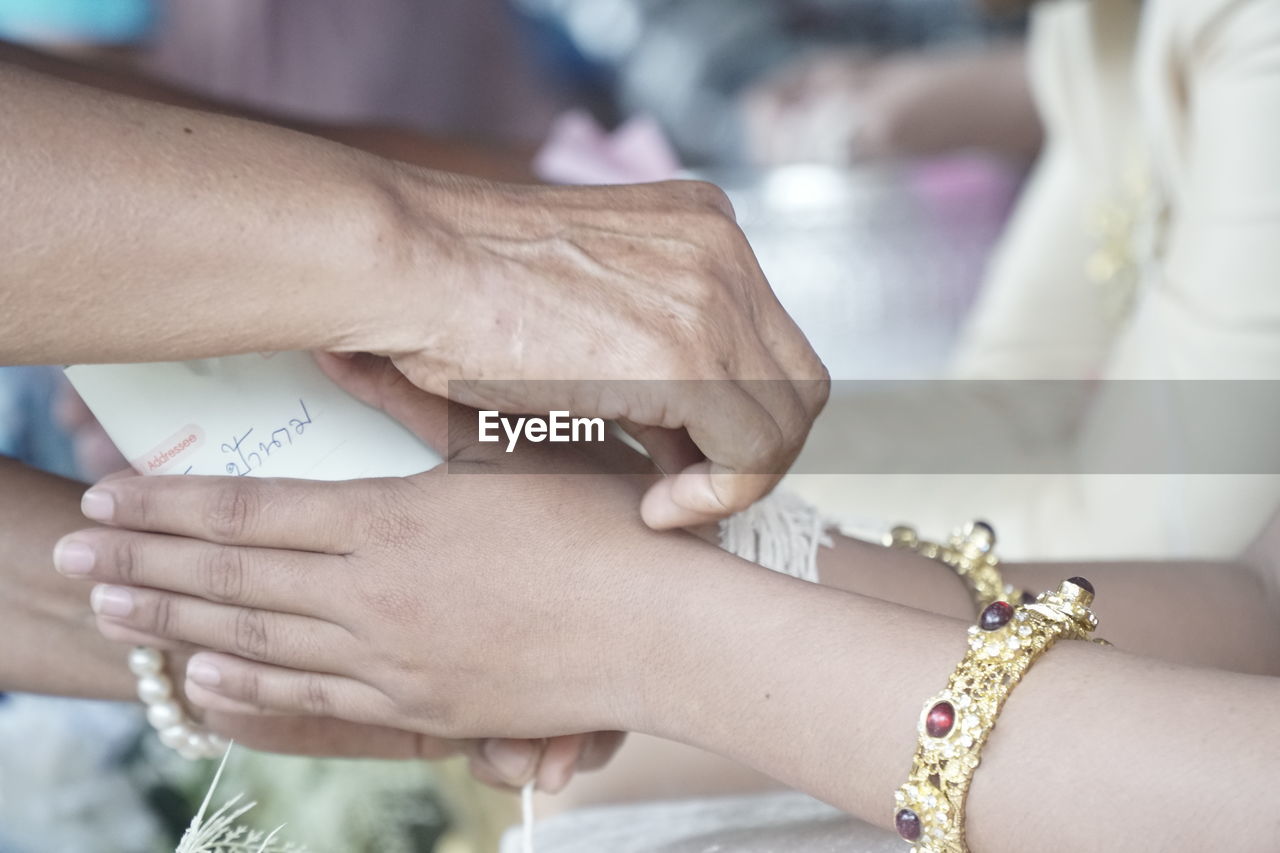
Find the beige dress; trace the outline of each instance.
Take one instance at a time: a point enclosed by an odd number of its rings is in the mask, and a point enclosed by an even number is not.
[[[1048,130],[1048,142],[995,258],[954,364],[956,377],[1003,379],[1211,380],[1280,378],[1280,5],[1272,0],[1060,0],[1036,6],[1030,38],[1033,87]],[[1206,473],[907,477],[898,475],[798,477],[793,486],[831,512],[851,517],[913,522],[935,536],[976,514],[992,519],[1010,556],[1044,558],[1233,556],[1253,539],[1280,502],[1280,477],[1266,473],[1212,473]],[[1131,385],[1101,384],[1078,426],[1068,428],[1042,411],[1023,411],[1008,424],[1008,446],[1032,445],[1062,431],[1072,453],[1093,450],[1127,430],[1143,436]],[[849,437],[875,447],[877,420],[851,400],[836,402],[831,416],[867,432]],[[1171,405],[1169,419],[1186,419],[1191,400]],[[1246,420],[1256,413],[1243,406],[1220,417]],[[1170,395],[1172,386],[1147,386]],[[1269,386],[1251,386],[1264,397]]]

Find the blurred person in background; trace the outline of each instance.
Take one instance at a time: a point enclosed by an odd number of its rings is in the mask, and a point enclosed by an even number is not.
[[[1008,444],[1030,455],[1079,454],[1136,424],[1140,405],[1123,380],[1274,380],[1280,378],[1280,312],[1270,274],[1280,260],[1280,208],[1274,196],[1280,183],[1280,125],[1269,119],[1280,111],[1280,6],[1258,2],[1068,2],[1037,3],[1031,21],[1029,73],[1047,140],[996,253],[949,370],[953,378],[971,380],[1074,380],[1090,392],[1076,422],[1046,416],[1042,400],[1005,400]],[[1254,540],[1280,499],[1280,477],[1260,472],[1078,476],[1048,473],[970,478],[865,477],[827,490],[829,507],[911,521],[936,533],[957,508],[999,520],[1007,553],[1034,558],[1218,558],[1234,554]],[[991,401],[965,400],[966,384],[956,383],[954,406],[992,405]],[[1086,538],[1062,535],[1067,528],[1089,532]],[[1170,403],[1169,419],[1186,418]]]
[[[746,91],[741,102],[741,118],[748,161],[767,166],[791,163],[820,163],[841,166],[868,161],[931,157],[960,152],[982,151],[1018,164],[1029,164],[1038,152],[1043,133],[1028,84],[1025,48],[1019,40],[978,46],[969,45],[880,55],[863,49],[827,49],[802,57]]]
[[[993,16],[968,0],[767,0],[746,4],[730,0],[517,0],[517,5],[536,16],[556,21],[584,56],[604,69],[625,112],[653,114],[668,132],[685,162],[693,166],[808,161],[847,163],[856,155],[930,153],[971,144],[1011,151],[1025,159],[1038,137],[1033,108],[1010,68],[1017,66],[1022,17],[1017,11]],[[1005,124],[999,133],[975,119],[974,111]],[[852,117],[863,120],[862,138],[854,146]],[[1000,83],[995,92],[984,88],[993,81]],[[942,102],[949,108],[941,115],[935,108]]]
[[[1274,335],[1268,274],[1279,242],[1269,194],[1280,159],[1269,120],[1280,85],[1265,72],[1270,20],[1249,3],[1161,3],[1158,11],[1129,0],[1045,2],[937,0],[780,0],[742,7],[731,2],[521,0],[558,17],[584,50],[615,69],[622,104],[652,109],[690,164],[761,163],[756,182],[802,212],[804,195],[841,194],[844,180],[872,185],[904,161],[975,148],[1034,165],[944,376],[976,380],[1157,380],[1274,379],[1280,372],[1280,336]],[[798,487],[822,504],[853,518],[911,519],[938,536],[959,512],[999,518],[1005,549],[1021,557],[1225,557],[1253,539],[1280,494],[1280,481],[1267,474],[1188,477],[995,476],[976,483],[920,482],[907,477],[817,478]],[[1075,424],[1045,417],[1041,400],[1008,401],[1008,442],[1029,458],[1075,453],[1134,414],[1103,381]],[[877,432],[901,413],[877,417],[873,400],[840,398],[825,416],[858,429],[847,442],[878,449]],[[768,168],[789,162],[867,167],[803,172]],[[871,229],[898,212],[887,204],[850,228]],[[1087,542],[1056,535],[1064,518],[1092,533]],[[1119,524],[1117,507],[1149,506],[1141,519]],[[947,405],[974,407],[960,384]],[[921,241],[912,251],[944,255],[942,246]],[[1019,42],[1022,21],[1030,23],[1029,48]],[[849,274],[847,290],[871,288]],[[1213,519],[1190,536],[1191,519]],[[784,292],[787,270],[770,273]],[[908,168],[907,193],[920,170]]]

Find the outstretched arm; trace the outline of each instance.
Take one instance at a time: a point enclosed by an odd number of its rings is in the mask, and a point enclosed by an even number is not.
[[[660,483],[642,510],[653,526],[673,527],[727,515],[767,493],[794,459],[827,395],[826,371],[768,286],[721,190],[691,180],[630,187],[561,188],[491,183],[408,166],[301,133],[250,121],[111,94],[0,63],[0,119],[10,131],[0,158],[0,188],[18,215],[6,219],[0,238],[0,364],[178,360],[256,351],[300,350],[365,351],[389,355],[415,385],[444,395],[451,379],[470,380],[453,390],[481,408],[557,411],[622,420],[670,466],[689,475]],[[603,392],[585,380],[706,379],[706,384],[662,381],[652,389],[626,380]]]
[[[648,532],[631,519],[637,484],[576,473],[505,475],[454,461],[449,470],[406,481],[357,481],[341,484],[173,478],[111,481],[115,524],[154,533],[101,530],[77,535],[98,550],[92,578],[112,584],[98,595],[101,627],[110,636],[139,631],[223,651],[192,658],[186,687],[195,702],[214,708],[320,713],[452,737],[496,734],[527,737],[619,727],[716,750],[881,825],[892,820],[892,792],[907,777],[921,705],[941,688],[966,647],[965,622],[767,573],[688,536]],[[973,849],[1000,851],[1106,849],[1211,849],[1224,836],[1243,850],[1268,850],[1278,829],[1274,810],[1238,792],[1264,790],[1280,762],[1280,746],[1263,734],[1280,695],[1280,679],[1172,664],[1126,651],[1065,642],[1051,651],[1014,692],[990,742],[972,788],[969,812]],[[1100,632],[1122,642],[1135,636],[1130,623],[1147,618],[1140,603],[1111,610]],[[1278,661],[1273,637],[1244,635],[1232,612],[1221,612],[1218,625]],[[1165,636],[1202,629],[1170,619]],[[870,551],[867,562],[886,571],[885,552]],[[409,520],[431,516],[430,531]],[[192,573],[181,565],[219,567]]]
[[[81,62],[0,41],[0,62],[5,62],[62,80],[161,104],[262,121],[324,138],[388,158],[430,168],[499,180],[528,181],[532,178],[529,165],[534,151],[474,140],[440,138],[387,126],[324,123],[277,115],[199,95],[127,68]]]
[[[1035,593],[1053,587],[1063,578],[1081,574],[1095,582],[1101,593],[1094,606],[1105,627],[1108,638],[1125,651],[1181,664],[1280,676],[1280,598],[1280,572],[1255,551],[1234,562],[1128,562],[1008,564],[1002,567],[1006,582]],[[973,608],[963,583],[944,565],[907,553],[856,540],[838,537],[835,549],[819,552],[823,583],[870,597],[972,622]],[[1229,614],[1230,630],[1222,630],[1223,614]],[[1280,531],[1280,514],[1271,525]]]
[[[0,315],[0,363],[51,363],[177,359],[257,350],[349,347],[378,328],[379,303],[392,297],[391,281],[406,274],[395,211],[395,171],[372,157],[309,136],[225,116],[157,104],[68,83],[9,64],[0,64],[0,110],[9,131],[0,161],[0,177],[12,215],[0,231],[4,310]]]

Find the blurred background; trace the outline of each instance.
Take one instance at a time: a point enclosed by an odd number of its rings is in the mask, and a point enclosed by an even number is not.
[[[90,82],[107,81],[126,90],[144,78],[173,100],[271,118],[414,162],[509,179],[592,183],[700,176],[724,186],[773,286],[837,379],[940,376],[1042,135],[1024,72],[1023,15],[986,13],[968,0],[230,0],[0,0],[0,38],[74,63]],[[207,768],[188,766],[152,747],[136,708],[11,695],[0,701],[0,853],[171,850],[209,781]],[[288,821],[290,837],[320,851],[490,853],[515,816],[512,800],[469,783],[463,768],[325,762],[239,754],[229,770],[226,792],[245,791],[262,803],[255,817],[265,827]],[[0,451],[60,473],[93,479],[118,463],[52,368],[9,368],[0,373]]]

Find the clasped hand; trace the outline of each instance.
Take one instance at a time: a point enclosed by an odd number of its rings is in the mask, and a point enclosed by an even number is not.
[[[447,464],[415,477],[330,483],[243,478],[129,477],[109,479],[85,493],[84,512],[106,526],[74,533],[59,543],[54,560],[62,571],[98,582],[91,596],[102,634],[113,640],[197,651],[187,665],[185,691],[190,702],[223,715],[303,715],[452,741],[476,738],[542,738],[636,727],[644,707],[644,680],[635,676],[635,653],[661,645],[660,618],[679,604],[665,590],[691,550],[711,547],[684,532],[660,533],[645,528],[634,509],[654,477],[645,460],[620,443],[519,453],[522,474],[502,473],[508,454],[479,443],[456,453]],[[384,360],[326,360],[325,368],[349,389],[440,447],[447,428],[449,403],[418,391]],[[594,764],[608,758],[619,737],[610,735],[551,743],[547,752],[561,761],[541,778],[545,788],[562,785],[580,758]],[[259,734],[272,723],[259,719],[246,725]],[[635,473],[599,474],[601,464]]]

